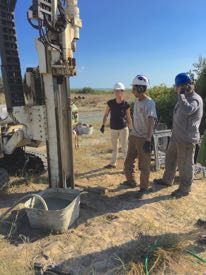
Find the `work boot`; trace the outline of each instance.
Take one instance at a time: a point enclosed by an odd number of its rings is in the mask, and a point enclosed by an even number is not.
[[[189,195],[190,191],[184,191],[180,189],[179,189],[175,190],[175,191],[171,193],[171,196],[178,199],[179,198],[181,198]]]
[[[144,189],[141,188],[137,193],[137,199],[139,199],[143,198],[144,195],[149,193],[153,191],[152,188],[148,188]]]
[[[202,226],[206,226],[206,220],[198,219],[197,223],[195,224],[201,227]]]
[[[206,235],[201,235],[203,236],[199,237],[198,242],[200,244],[205,246],[206,244]]]
[[[167,187],[172,186],[168,184],[163,181],[163,179],[154,179],[153,184],[165,187]]]
[[[116,167],[116,165],[109,164],[103,167],[106,169],[115,169]]]
[[[120,184],[130,188],[136,188],[137,186],[137,182],[134,180],[127,180],[122,183]]]

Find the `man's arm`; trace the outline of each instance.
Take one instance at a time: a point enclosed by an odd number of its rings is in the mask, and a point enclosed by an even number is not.
[[[193,102],[188,102],[188,101],[184,94],[179,94],[178,99],[180,103],[181,107],[185,114],[190,115],[197,111],[197,110],[199,107],[199,102],[196,100],[191,101]]]
[[[132,130],[133,126],[132,121],[130,110],[130,109],[129,107],[126,111],[126,116],[129,130]]]
[[[151,117],[149,117],[148,120],[149,120],[149,124],[147,134],[146,141],[150,141],[151,143],[154,128],[155,126],[155,118]]]

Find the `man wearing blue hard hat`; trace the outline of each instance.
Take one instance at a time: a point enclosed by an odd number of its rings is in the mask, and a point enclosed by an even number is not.
[[[176,173],[177,167],[178,167],[180,179],[180,183],[179,188],[172,193],[172,196],[177,198],[181,197],[186,196],[190,193],[193,179],[193,169],[194,161],[195,145],[199,142],[200,138],[199,128],[203,114],[203,102],[201,97],[195,92],[193,80],[191,78],[187,73],[181,73],[176,76],[175,81],[175,85],[176,91],[178,95],[178,100],[176,105],[174,109],[173,118],[172,136],[170,141],[166,155],[165,171],[162,179],[155,179],[153,183],[165,186],[169,186],[173,185],[174,180]]]

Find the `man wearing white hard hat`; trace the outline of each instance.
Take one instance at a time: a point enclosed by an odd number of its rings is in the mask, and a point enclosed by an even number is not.
[[[107,102],[107,106],[104,114],[102,126],[100,130],[103,134],[105,130],[106,121],[110,113],[111,142],[112,140],[112,158],[111,163],[105,166],[105,168],[109,169],[116,168],[117,161],[118,155],[118,150],[119,140],[121,144],[121,147],[124,159],[125,159],[127,154],[128,136],[129,131],[128,126],[130,130],[132,127],[132,121],[130,113],[130,106],[128,102],[124,100],[124,98],[125,86],[120,82],[119,82],[114,85],[114,90],[115,98]]]
[[[132,91],[136,99],[134,104],[133,117],[133,128],[131,132],[129,137],[129,141],[127,157],[125,161],[125,175],[127,180],[123,183],[130,187],[136,187],[137,183],[135,179],[135,162],[137,157],[140,173],[140,190],[138,193],[138,197],[143,197],[144,193],[148,191],[149,187],[150,166],[151,160],[151,155],[152,149],[151,142],[156,119],[157,117],[155,103],[146,93],[149,82],[148,78],[143,75],[137,75],[134,79],[132,85]]]

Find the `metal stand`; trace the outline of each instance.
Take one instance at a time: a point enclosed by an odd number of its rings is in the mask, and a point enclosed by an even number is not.
[[[158,131],[156,130],[153,135],[154,142],[154,146],[155,162],[155,170],[158,171],[160,170],[160,166],[165,163],[165,152],[162,152],[164,153],[160,155],[159,149],[160,145],[160,140],[162,140],[166,138],[170,138],[172,134],[172,131],[170,130],[162,130]],[[168,141],[165,142],[168,144]],[[165,150],[167,149],[165,148],[164,148]],[[168,146],[163,146],[166,147]]]
[[[172,131],[170,130],[162,130],[158,131],[156,130],[153,135],[154,142],[154,146],[155,164],[155,171],[159,171],[161,167],[161,165],[164,165],[165,163],[165,159],[167,146],[168,144],[168,140],[171,136],[172,135]],[[206,178],[206,167],[202,167],[201,165],[197,164],[195,164],[194,167],[194,174],[202,173],[204,178]]]

